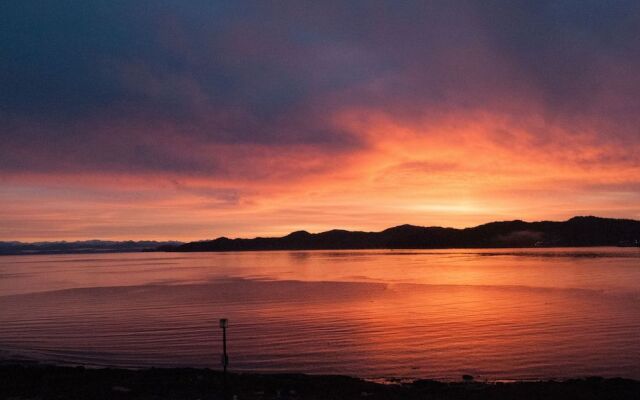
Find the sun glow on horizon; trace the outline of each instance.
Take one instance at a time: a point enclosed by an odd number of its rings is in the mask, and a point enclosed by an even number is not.
[[[579,214],[640,219],[640,101],[640,58],[630,45],[637,34],[637,6],[531,4],[531,12],[523,13],[518,4],[485,2],[367,3],[306,8],[290,2],[267,7],[168,1],[143,7],[115,2],[98,11],[93,5],[39,5],[37,19],[23,1],[6,8],[3,41],[7,74],[0,74],[0,133],[0,240],[155,239],[193,240],[216,237],[278,236],[300,229],[319,231],[331,229],[378,230],[401,224],[467,227],[495,220],[563,220]],[[362,16],[360,23],[353,24],[354,15]]]

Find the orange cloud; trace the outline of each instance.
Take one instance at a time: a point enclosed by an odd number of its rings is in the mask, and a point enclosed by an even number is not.
[[[219,236],[279,235],[299,228],[315,231],[337,228],[376,230],[403,223],[462,227],[499,219],[558,219],[580,214],[640,218],[639,127],[640,59],[629,45],[637,35],[636,6],[606,7],[594,4],[550,8],[546,2],[531,4],[525,13],[519,5],[481,2],[402,3],[387,7],[366,2],[344,6],[225,6],[213,13],[208,5],[171,2],[145,7],[114,3],[101,10],[81,10],[72,4],[31,7],[17,2],[6,10],[7,19],[24,23],[8,26],[5,38],[8,54],[0,99],[0,240],[112,238],[198,239]],[[363,16],[358,24],[353,24],[353,15]]]

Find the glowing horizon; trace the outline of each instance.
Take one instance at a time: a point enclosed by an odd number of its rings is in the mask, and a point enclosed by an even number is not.
[[[640,51],[631,39],[638,34],[638,3],[620,1],[612,4],[492,3],[368,2],[326,6],[282,2],[275,4],[170,2],[160,5],[77,6],[65,3],[32,8],[29,2],[11,5],[1,18],[3,60],[0,101],[0,240],[28,241],[102,239],[196,240],[219,237],[279,236],[300,229],[316,232],[335,228],[375,231],[398,225],[468,227],[498,220],[564,220],[577,215],[640,219]]]

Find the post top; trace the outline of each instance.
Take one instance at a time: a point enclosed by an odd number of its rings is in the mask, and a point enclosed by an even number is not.
[[[229,319],[223,318],[219,320],[219,324],[220,328],[226,328],[228,325],[228,320]]]

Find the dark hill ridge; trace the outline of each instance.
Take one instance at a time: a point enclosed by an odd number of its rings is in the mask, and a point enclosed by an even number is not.
[[[314,234],[304,231],[297,231],[283,237],[243,239],[231,239],[223,237],[214,240],[193,242],[163,250],[176,251],[239,251],[284,250],[349,249],[425,249],[448,248],[499,248],[522,247],[573,247],[596,246],[638,246],[640,238],[640,221],[624,219],[614,219],[590,217],[575,217],[563,222],[544,221],[540,222],[527,222],[519,220],[489,223],[475,227],[462,229],[405,225],[389,228],[380,232],[372,232],[333,230]]]

